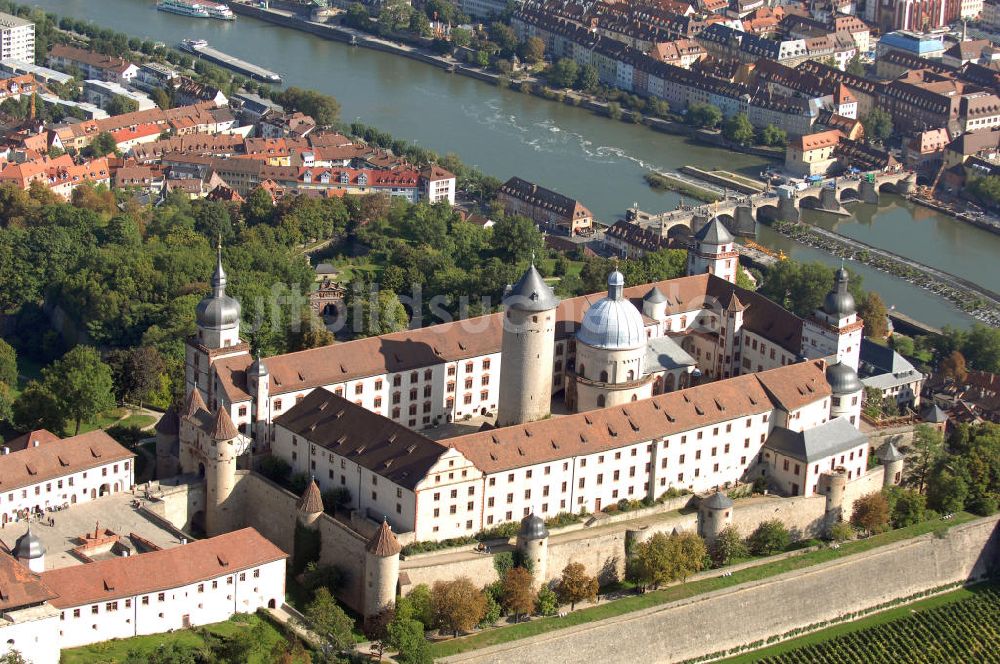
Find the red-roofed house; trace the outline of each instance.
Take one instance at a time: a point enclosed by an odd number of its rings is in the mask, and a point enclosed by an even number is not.
[[[824,175],[837,162],[834,153],[834,149],[843,137],[839,130],[834,129],[802,136],[794,139],[787,146],[785,166],[786,170],[801,176],[816,175]]]

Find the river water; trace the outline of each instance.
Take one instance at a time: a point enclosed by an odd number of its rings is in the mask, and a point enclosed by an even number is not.
[[[651,213],[673,208],[679,199],[675,194],[653,192],[642,178],[650,169],[669,170],[687,164],[757,175],[765,161],[755,157],[691,144],[684,139],[599,117],[580,109],[505,90],[402,57],[346,45],[243,17],[232,23],[184,17],[155,10],[153,0],[37,0],[34,5],[61,15],[84,19],[136,36],[172,44],[189,37],[203,38],[218,49],[280,73],[288,85],[310,88],[333,95],[341,102],[343,119],[360,121],[441,153],[456,152],[467,163],[503,180],[515,174],[579,199],[603,221],[613,221],[634,203]],[[1000,237],[913,205],[897,196],[884,196],[879,207],[855,204],[855,217],[842,219],[807,211],[809,220],[850,236],[1000,290]],[[855,264],[867,287],[878,290],[888,305],[933,325],[967,326],[971,318],[937,296],[883,273]],[[782,249],[795,259],[839,263],[839,258],[802,246],[761,228],[761,242]]]

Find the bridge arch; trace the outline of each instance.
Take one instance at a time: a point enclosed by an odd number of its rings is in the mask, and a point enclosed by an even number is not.
[[[840,191],[839,196],[839,201],[852,201],[861,200],[859,188],[853,187],[846,187]]]
[[[800,208],[807,209],[820,209],[822,206],[820,198],[818,195],[809,195],[799,198],[799,204]]]
[[[779,208],[775,205],[762,205],[756,208],[756,219],[760,222],[767,222],[779,219]]]
[[[880,193],[901,193],[901,187],[899,182],[893,181],[886,181],[877,184],[877,191]]]
[[[727,213],[722,213],[714,216],[709,220],[709,224],[713,219],[718,219],[729,232],[734,235],[736,234],[736,224],[734,215]]]

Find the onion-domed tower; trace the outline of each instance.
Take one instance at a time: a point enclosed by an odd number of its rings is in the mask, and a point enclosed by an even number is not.
[[[582,411],[612,406],[650,397],[652,393],[652,378],[646,375],[645,364],[647,338],[644,321],[640,312],[623,294],[624,276],[616,270],[608,276],[608,295],[589,307],[576,334],[577,349],[575,369],[576,409]]]
[[[506,290],[503,300],[504,309],[497,426],[508,426],[543,419],[550,414],[551,403],[556,311],[559,300],[532,264],[518,281]]]
[[[32,572],[37,573],[41,573],[45,571],[45,558],[46,550],[40,539],[31,530],[29,522],[27,532],[16,540],[12,553],[15,558],[24,565]]]
[[[826,378],[831,388],[832,393],[830,415],[831,420],[841,416],[848,419],[853,426],[860,427],[860,419],[863,385],[856,371],[844,362],[836,362],[828,366],[826,370]]]
[[[863,324],[863,320],[857,316],[855,299],[848,290],[849,272],[842,266],[835,274],[835,283],[833,289],[828,292],[821,307],[808,319],[804,322],[802,336],[802,356],[812,359],[836,356],[837,360],[857,371],[859,363]]]

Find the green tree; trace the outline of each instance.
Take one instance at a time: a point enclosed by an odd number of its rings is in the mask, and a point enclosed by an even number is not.
[[[709,554],[715,566],[720,567],[730,564],[735,559],[746,557],[749,553],[745,540],[735,526],[727,526],[721,530],[708,548]]]
[[[906,356],[913,356],[916,349],[915,343],[913,339],[895,331],[889,339],[892,348],[901,355]]]
[[[112,351],[108,356],[108,364],[111,369],[116,397],[121,401],[137,402],[140,408],[161,388],[165,366],[163,358],[157,349],[152,347],[138,347]]]
[[[689,104],[686,116],[687,122],[693,126],[701,128],[716,128],[723,119],[722,111],[716,106],[706,103],[697,103]]]
[[[529,260],[533,255],[541,257],[544,245],[542,235],[532,220],[519,215],[506,215],[497,220],[493,227],[489,245],[499,258],[510,263],[519,263]]]
[[[736,280],[736,285],[747,290],[756,290],[756,285],[747,272],[741,265],[737,265]]]
[[[430,36],[432,31],[429,19],[423,12],[413,11],[410,16],[409,21],[409,31],[422,37]]]
[[[172,101],[169,94],[161,88],[154,88],[151,93],[151,97],[156,105],[161,109],[165,110],[172,107]]]
[[[476,588],[468,577],[462,577],[449,581],[437,581],[431,589],[431,599],[436,627],[450,633],[457,637],[460,632],[467,632],[473,629],[482,619],[486,611],[486,600],[482,591]]]
[[[764,145],[776,147],[781,147],[786,145],[788,140],[786,131],[770,123],[761,130],[761,141]]]
[[[599,72],[594,66],[589,64],[579,68],[578,75],[576,81],[576,88],[586,92],[592,92],[600,86]]]
[[[530,614],[534,608],[535,604],[534,580],[531,572],[523,567],[513,567],[507,571],[502,580],[502,605],[508,612],[513,614],[516,622],[520,621],[521,616]]]
[[[595,601],[599,587],[597,579],[587,574],[584,565],[580,563],[569,563],[563,570],[556,591],[561,602],[571,604],[571,610],[575,610],[575,603],[583,601]]]
[[[852,539],[854,535],[854,528],[847,522],[839,521],[830,526],[829,538],[836,542],[843,542]]]
[[[567,58],[560,58],[548,68],[545,75],[548,81],[552,86],[560,88],[567,88],[572,86],[577,79],[580,70],[578,65],[574,60]]]
[[[981,371],[992,373],[1000,373],[1000,330],[975,322],[964,337],[961,349],[962,353],[968,361],[970,365]]]
[[[876,420],[883,418],[886,414],[886,404],[881,390],[876,387],[865,387],[863,394],[863,412],[870,418]]]
[[[733,116],[724,123],[723,130],[723,135],[730,140],[740,145],[751,145],[755,137],[755,131],[746,114],[740,113]]]
[[[82,151],[84,156],[89,157],[102,157],[111,154],[117,154],[117,144],[114,138],[110,133],[105,131],[98,134],[91,143]]]
[[[942,433],[937,429],[927,424],[920,424],[915,428],[913,440],[913,453],[912,458],[914,462],[913,473],[917,481],[917,491],[923,493],[927,479],[933,468],[944,454],[944,443]]]
[[[773,519],[763,522],[752,532],[747,541],[748,548],[752,554],[759,556],[773,555],[786,549],[790,543],[790,534],[786,526],[779,519]]]
[[[387,641],[392,648],[396,650],[398,654],[393,658],[401,664],[432,664],[433,660],[429,651],[429,645],[424,634],[424,625],[419,621],[409,617],[401,616],[397,610],[396,616],[388,627]]]
[[[305,608],[304,615],[312,630],[319,636],[335,651],[339,652],[354,647],[353,631],[353,622],[336,602],[327,588],[321,587],[316,590],[313,598]]]
[[[965,473],[956,470],[941,462],[928,480],[927,489],[927,501],[929,506],[941,513],[948,514],[963,510],[969,495],[969,487]]]
[[[542,61],[544,57],[545,47],[544,41],[537,37],[530,37],[520,45],[520,56],[522,60],[531,64],[535,64]],[[563,87],[569,87],[572,83]]]
[[[11,415],[17,428],[22,431],[28,431],[36,429],[46,429],[58,435],[62,434],[65,428],[67,417],[60,401],[46,386],[37,381],[31,381],[12,403],[11,408]]]
[[[545,617],[556,615],[558,611],[558,601],[557,594],[547,585],[542,585],[536,596],[535,607],[534,607],[536,614]]]
[[[858,304],[857,311],[858,316],[864,320],[866,336],[877,339],[883,339],[888,333],[887,309],[879,294],[870,290]]]
[[[405,616],[421,622],[427,628],[434,627],[434,608],[432,595],[430,587],[425,584],[418,584],[409,594],[397,600],[397,615],[405,614]]]
[[[113,380],[110,367],[102,361],[94,348],[86,346],[76,346],[43,371],[43,382],[47,389],[56,396],[67,418],[75,423],[75,434],[79,433],[80,426],[83,421],[90,421],[100,413],[114,407]]]
[[[18,375],[17,354],[14,348],[4,340],[0,338],[0,384],[7,385],[10,389],[16,387],[18,382]]]
[[[863,64],[861,61],[859,52],[855,54],[848,62],[845,68],[846,72],[855,76],[861,77],[865,77],[865,69]]]
[[[115,94],[108,103],[105,109],[111,117],[135,112],[139,110],[138,102],[123,95]]]
[[[490,40],[496,44],[499,48],[503,57],[508,58],[513,54],[518,44],[518,40],[515,32],[511,27],[497,20],[489,25],[488,29]]]
[[[909,489],[901,489],[893,487],[891,493],[890,521],[893,528],[902,528],[922,522],[926,517],[926,497],[916,491]]]
[[[248,224],[252,225],[269,223],[274,213],[274,201],[270,193],[262,187],[257,186],[246,198],[242,206],[242,213]]]
[[[879,107],[874,107],[862,121],[865,131],[865,135],[869,143],[881,143],[888,139],[893,133],[893,126],[891,114]]]
[[[381,290],[353,300],[349,308],[349,318],[352,333],[357,337],[364,337],[377,336],[406,329],[409,323],[409,317],[397,294],[388,290]]]
[[[689,575],[702,569],[707,552],[704,541],[694,533],[686,533],[667,535],[663,533],[658,533],[634,547],[632,560],[634,576],[644,585],[651,585],[654,589],[663,584],[679,580],[684,582]]]
[[[159,644],[151,651],[137,649],[129,651],[122,664],[195,664],[199,661],[193,649],[175,642],[170,644]],[[15,661],[9,664],[17,664]]]
[[[451,32],[450,37],[453,44],[457,47],[467,47],[471,44],[472,38],[472,33],[468,29],[462,28],[454,28]]]
[[[885,495],[880,492],[873,492],[858,498],[854,503],[850,521],[852,525],[870,535],[876,534],[887,529],[889,525],[890,514],[889,505]]]

